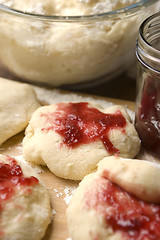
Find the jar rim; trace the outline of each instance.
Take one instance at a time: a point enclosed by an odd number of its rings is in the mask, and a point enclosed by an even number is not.
[[[136,55],[138,60],[147,68],[151,70],[157,74],[160,74],[160,51],[159,47],[160,47],[159,43],[160,35],[160,12],[159,12],[150,16],[145,20],[143,22],[140,26],[139,29],[139,34],[136,43]],[[158,47],[157,48],[157,43],[158,43]],[[153,45],[155,45],[156,43],[156,46]]]
[[[144,61],[141,56],[141,54],[139,54],[140,49],[139,51],[138,49],[138,51],[136,51],[136,56],[138,60],[142,65],[153,73],[153,72],[157,75],[159,76],[160,75],[160,71],[155,68],[152,66],[151,66]],[[136,45],[138,45],[137,43]],[[137,48],[139,48],[138,46]]]
[[[144,30],[145,26],[153,20],[157,18],[159,18],[160,21],[160,12],[158,12],[150,16],[145,20],[143,22],[140,26],[139,29],[139,34],[142,39],[145,45],[146,43],[148,46],[149,47],[154,51],[158,53],[160,53],[160,50],[157,49],[153,47],[150,43],[146,38],[144,35]],[[159,21],[159,25],[160,27],[160,23]]]

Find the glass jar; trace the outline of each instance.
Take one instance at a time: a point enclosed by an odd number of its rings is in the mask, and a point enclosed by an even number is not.
[[[160,157],[160,12],[153,15],[146,19],[141,25],[139,29],[139,35],[137,40],[136,51],[136,55],[138,59],[137,86],[136,111],[135,126],[138,132],[140,138],[145,149],[149,150],[154,153]]]

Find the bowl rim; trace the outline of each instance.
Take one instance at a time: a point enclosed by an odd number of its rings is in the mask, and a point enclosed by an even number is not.
[[[143,8],[157,1],[158,0],[141,0],[137,2],[137,3],[129,5],[129,6],[112,11],[102,13],[98,14],[88,15],[79,16],[81,15],[71,16],[49,15],[35,14],[33,13],[25,12],[8,7],[5,5],[0,3],[0,14],[3,13],[11,15],[22,18],[26,18],[32,20],[36,20],[52,22],[81,22],[98,20],[105,21],[111,19],[116,19],[118,20],[128,16],[137,14],[137,11],[139,11]]]

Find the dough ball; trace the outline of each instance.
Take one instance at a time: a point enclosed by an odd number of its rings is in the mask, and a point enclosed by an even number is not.
[[[141,239],[149,240],[152,239],[160,239],[160,205],[158,204],[145,202],[126,191],[120,187],[122,180],[117,177],[116,184],[110,180],[113,172],[113,178],[117,175],[122,177],[123,174],[129,178],[124,177],[123,186],[129,186],[132,178],[132,187],[135,183],[136,188],[138,185],[137,177],[139,180],[140,187],[141,189],[141,184],[140,180],[142,180],[142,187],[144,184],[143,179],[147,180],[146,177],[146,173],[148,173],[148,180],[145,184],[150,188],[150,178],[152,174],[149,175],[148,168],[145,166],[151,164],[144,161],[136,160],[118,159],[114,161],[114,157],[107,157],[99,163],[98,171],[87,176],[81,181],[72,198],[67,209],[67,220],[70,237],[75,240],[118,240]],[[117,167],[118,164],[120,167],[122,160],[124,163],[123,168]],[[131,165],[135,160],[136,170],[132,170],[135,166]],[[135,177],[132,177],[132,171],[137,173]],[[157,188],[159,196],[158,186],[159,182],[157,182]],[[158,174],[159,169],[154,173]],[[156,174],[155,179],[157,180],[158,176]],[[151,171],[153,171],[152,164],[151,165]],[[145,170],[140,170],[144,166]],[[121,180],[119,185],[118,179]],[[109,174],[105,173],[109,172]]]
[[[33,162],[37,164],[47,165],[50,170],[56,175],[63,178],[75,180],[81,180],[86,175],[90,173],[96,169],[97,163],[105,157],[115,154],[126,157],[133,157],[139,152],[140,142],[136,131],[133,124],[128,121],[128,115],[125,109],[119,106],[113,108],[113,112],[109,107],[109,112],[105,109],[93,106],[92,104],[86,102],[72,103],[65,102],[41,107],[36,111],[35,111],[27,128],[25,133],[25,137],[23,141],[23,152],[26,160]]]
[[[113,156],[105,158],[100,162],[98,164],[98,170],[100,175],[107,178],[108,179],[112,182],[119,185],[122,188],[128,192],[132,193],[132,194],[141,199],[148,202],[160,203],[160,165],[156,163],[150,162],[145,160],[131,159],[126,159],[116,156]]]
[[[28,84],[24,84],[5,79],[1,78],[0,79],[0,120],[1,118],[0,125],[0,144],[1,144],[14,135],[25,129],[25,128],[28,124],[29,121],[32,114],[40,105],[36,97],[34,90]]]
[[[0,239],[7,240],[41,240],[45,233],[49,223],[51,219],[51,212],[49,196],[45,187],[36,174],[33,169],[24,162],[19,162],[13,158],[7,155],[0,155],[0,208],[1,212],[0,221]]]

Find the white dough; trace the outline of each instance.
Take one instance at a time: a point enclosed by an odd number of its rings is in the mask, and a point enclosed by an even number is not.
[[[1,78],[0,79],[0,144],[1,144],[14,135],[25,129],[26,125],[27,126],[32,114],[40,105],[36,97],[36,95],[32,87],[27,84],[20,83],[5,79]]]
[[[129,192],[141,199],[148,202],[160,203],[160,165],[156,163],[149,162],[149,161],[134,159],[135,160],[121,158],[117,156],[113,156],[105,158],[102,161],[98,163],[98,168],[100,176],[104,176],[112,182],[116,183],[117,184],[122,188],[128,192]],[[104,168],[105,169],[105,173],[103,173]]]
[[[27,178],[34,177],[39,180],[34,184],[15,184],[13,188],[10,188],[14,191],[9,198],[3,200],[3,191],[4,190],[0,190],[0,204],[1,208],[0,223],[0,240],[41,240],[45,234],[47,228],[51,220],[51,215],[50,200],[46,188],[37,175],[33,169],[27,163],[16,160],[16,167],[20,165],[22,172],[22,177]],[[0,165],[1,169],[6,167],[6,163],[7,164],[12,167],[12,161],[15,161],[15,159],[5,155],[0,155]],[[3,180],[0,184],[2,189],[3,185],[7,184],[13,186],[13,181],[17,181],[15,176],[15,179],[10,180],[9,174],[7,179],[1,175],[1,180]]]
[[[54,16],[82,16],[82,21],[67,22],[67,17],[64,22],[51,20],[45,20],[34,17],[25,18],[2,14],[0,16],[0,58],[3,64],[17,76],[30,81],[48,84],[54,86],[58,86],[66,84],[76,84],[99,79],[100,78],[107,80],[132,67],[135,60],[134,49],[139,27],[143,20],[155,12],[158,12],[158,1],[140,9],[133,14],[123,14],[123,8],[132,4],[139,2],[139,0],[46,0],[0,0],[0,3],[21,11],[30,13]],[[104,21],[100,18],[87,20],[83,23],[83,16],[102,13],[116,10],[122,8],[122,14],[114,14],[113,18],[104,17]]]
[[[81,239],[89,240],[93,240],[97,238],[99,240],[124,240],[119,232],[113,233],[113,231],[106,223],[101,215],[97,213],[95,209],[89,209],[85,206],[86,204],[87,199],[85,199],[85,194],[90,191],[88,190],[90,189],[94,191],[95,186],[100,189],[104,187],[103,182],[101,182],[101,178],[94,173],[88,175],[81,181],[79,186],[76,190],[67,208],[67,216],[68,228],[71,239],[78,240],[83,240]],[[108,183],[107,179],[104,183],[104,185]]]
[[[151,217],[146,217],[147,221],[152,221],[152,216],[159,213],[160,209],[159,205],[155,205],[155,203],[160,203],[160,199],[158,199],[160,195],[160,166],[144,160],[125,159],[116,156],[111,156],[103,159],[98,165],[98,171],[88,175],[80,182],[79,186],[76,190],[67,209],[67,218],[70,237],[75,240],[92,240],[96,239],[101,240],[113,240],[136,239],[141,239],[137,236],[133,235],[129,238],[127,234],[131,231],[132,235],[132,226],[135,235],[140,227],[140,235],[144,233],[144,239],[148,240],[153,239],[147,235],[147,231],[156,239],[160,239],[156,236],[156,231],[153,225],[146,225],[151,226],[149,231],[147,226],[146,234],[143,223],[136,226],[136,220],[145,218],[145,214],[150,214],[151,210]],[[109,223],[110,216],[115,216],[117,223],[124,227],[123,231],[112,228],[112,224]],[[116,188],[121,189],[120,193],[114,193],[108,184],[115,184]],[[119,214],[119,207],[114,202],[115,199],[119,199],[120,207],[124,208],[122,214]],[[144,215],[137,207],[141,206],[146,210]],[[134,206],[133,199],[140,204]],[[159,219],[157,218],[156,226],[159,226]],[[124,217],[127,212],[128,219]],[[113,217],[113,227],[115,223]]]
[[[86,174],[90,173],[96,169],[98,162],[107,156],[112,155],[112,153],[108,152],[100,139],[98,139],[92,142],[84,144],[81,144],[74,148],[70,147],[62,142],[64,139],[60,134],[56,132],[56,127],[53,122],[51,123],[48,119],[52,118],[53,119],[57,117],[56,110],[59,104],[53,104],[49,106],[44,106],[35,111],[28,126],[26,130],[25,135],[23,142],[23,151],[25,159],[29,161],[33,162],[37,164],[47,165],[50,170],[56,175],[63,178],[75,180],[81,180]],[[133,124],[129,121],[129,117],[124,107],[119,106],[115,106],[107,109],[98,108],[101,112],[108,113],[116,113],[118,109],[123,115],[126,119],[126,124],[124,129],[118,128],[109,130],[108,137],[112,143],[119,151],[120,156],[133,158],[138,154],[140,146],[140,141],[137,134]],[[60,103],[67,107],[70,103]],[[94,105],[89,104],[89,108]],[[47,128],[50,130],[42,130]],[[45,115],[47,117],[42,117]],[[93,128],[94,130],[94,123]]]

